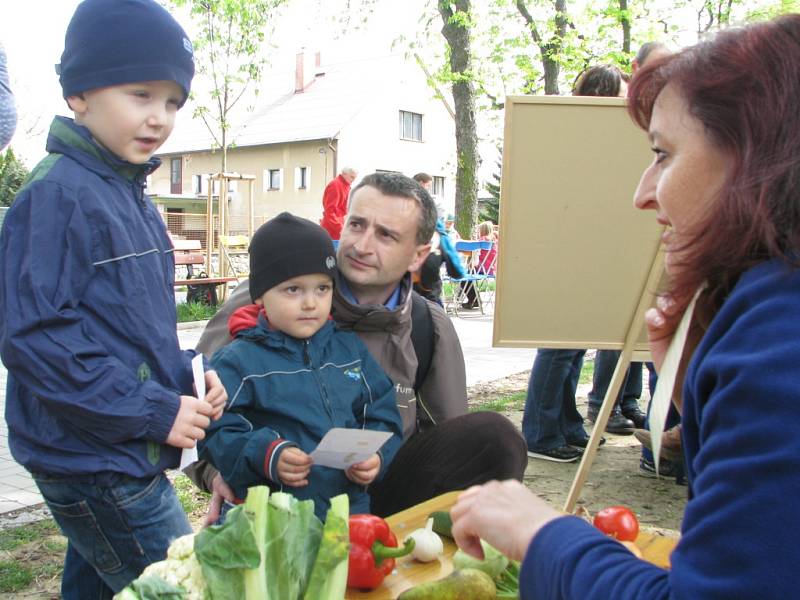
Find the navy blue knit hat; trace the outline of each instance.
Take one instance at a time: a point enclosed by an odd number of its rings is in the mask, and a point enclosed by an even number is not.
[[[153,0],[84,0],[77,8],[67,29],[61,63],[56,68],[65,98],[96,88],[145,81],[175,81],[185,92],[184,103],[189,93],[194,72],[193,48],[185,32],[169,12]]]
[[[251,298],[254,302],[272,287],[297,276],[320,273],[334,277],[336,264],[334,247],[330,237],[326,230],[309,220],[295,216],[287,212],[283,212],[265,223],[256,231],[249,246],[250,262],[249,287]]]

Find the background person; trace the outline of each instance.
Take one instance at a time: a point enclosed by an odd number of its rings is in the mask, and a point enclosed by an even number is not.
[[[528,448],[529,457],[559,462],[575,462],[582,456],[583,450],[587,445],[589,437],[583,426],[583,420],[576,408],[576,391],[585,353],[584,349],[539,349],[536,354],[529,379],[523,415],[522,429]],[[617,67],[606,65],[589,67],[577,77],[573,96],[621,96],[626,90],[625,77]],[[629,433],[633,432],[632,423]]]
[[[0,150],[3,150],[10,142],[14,135],[17,123],[17,112],[13,94],[10,86],[7,65],[7,56],[1,43],[0,45]]]
[[[347,209],[347,205],[352,182],[357,178],[357,171],[351,167],[343,167],[339,175],[328,183],[323,194],[323,214],[320,224],[329,234],[332,240],[339,240]]]
[[[800,331],[797,309],[800,299],[800,119],[795,100],[800,94],[800,15],[794,14],[738,30],[730,30],[642,70],[631,83],[629,110],[635,122],[648,132],[655,157],[641,178],[635,197],[636,208],[655,211],[655,218],[669,228],[664,241],[671,288],[645,316],[654,364],[660,369],[673,334],[691,298],[700,290],[676,383],[682,402],[683,443],[690,489],[680,539],[670,557],[670,571],[641,561],[581,518],[563,516],[516,482],[496,482],[466,491],[452,509],[454,539],[468,552],[479,555],[478,536],[522,562],[520,581],[521,599],[650,598],[740,598],[783,599],[796,594],[800,516],[793,508],[800,491],[800,413],[798,406]]]

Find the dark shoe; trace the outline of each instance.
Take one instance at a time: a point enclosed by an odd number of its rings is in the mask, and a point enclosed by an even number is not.
[[[536,452],[532,451],[528,451],[528,456],[533,458],[565,463],[577,461],[582,455],[583,451],[570,445],[563,446],[548,450]]]
[[[635,427],[633,422],[618,412],[616,412],[611,414],[605,428],[606,432],[619,435],[629,435],[633,434]]]
[[[634,408],[622,411],[623,416],[632,421],[636,429],[643,429],[645,423],[646,415],[638,406],[634,407]]]
[[[471,303],[467,302],[469,303],[463,303],[461,304],[461,308],[465,310],[472,310],[478,308],[478,304],[476,303]]]
[[[631,435],[636,427],[632,421],[624,416],[619,411],[615,409],[610,416],[605,429],[606,432],[619,435]],[[587,418],[590,422],[595,423],[599,412],[591,406],[587,409]]]
[[[687,485],[684,471],[683,462],[677,462],[669,461],[665,459],[661,459],[659,465],[659,475],[664,478],[672,478],[676,479],[676,484],[681,485]],[[657,478],[654,462],[643,457],[640,458],[639,475],[648,478]]]
[[[588,445],[590,437],[586,435],[586,437],[575,440],[568,440],[568,444],[577,448],[581,448],[585,449]],[[599,444],[601,446],[606,443],[606,438],[601,437]]]

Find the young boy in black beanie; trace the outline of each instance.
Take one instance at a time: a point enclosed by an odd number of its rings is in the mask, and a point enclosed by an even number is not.
[[[14,458],[30,471],[68,542],[61,591],[64,599],[110,598],[152,562],[163,559],[170,541],[192,531],[164,470],[178,466],[181,449],[193,446],[211,420],[220,414],[227,396],[215,373],[206,372],[206,398],[194,398],[190,353],[181,352],[177,338],[173,283],[175,263],[163,220],[144,192],[145,177],[161,164],[152,155],[172,131],[176,112],[186,101],[194,71],[192,47],[180,25],[154,0],[86,0],[79,5],[67,29],[59,71],[63,94],[76,119],[55,117],[47,142],[48,156],[36,167],[6,216],[0,236],[0,353],[9,372],[6,405],[10,449]]]
[[[315,500],[315,513],[324,520],[331,497],[344,492],[349,494],[351,513],[370,512],[369,496],[363,487],[380,478],[401,444],[402,428],[392,383],[355,333],[340,330],[329,317],[336,269],[335,251],[328,233],[319,225],[283,212],[257,229],[250,246],[250,294],[255,306],[241,308],[229,321],[233,342],[220,349],[211,360],[229,394],[229,402],[224,415],[209,428],[206,439],[199,444],[200,457],[212,463],[241,500],[249,486],[265,483],[275,490],[285,488],[297,498]],[[310,455],[325,434],[333,427],[382,430],[394,434],[374,456],[343,470],[313,465]]]

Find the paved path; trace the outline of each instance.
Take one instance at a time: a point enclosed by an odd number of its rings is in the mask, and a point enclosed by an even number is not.
[[[535,351],[531,349],[492,348],[492,314],[482,315],[476,311],[465,311],[460,318],[452,318],[464,351],[467,373],[467,385],[496,380],[531,368]],[[8,449],[8,431],[4,417],[0,423],[0,514],[39,504],[43,501],[34,483],[26,471],[13,460]],[[179,329],[178,334],[182,348],[192,348],[198,340],[202,331],[202,325]],[[6,369],[0,364],[0,411],[5,412]]]

